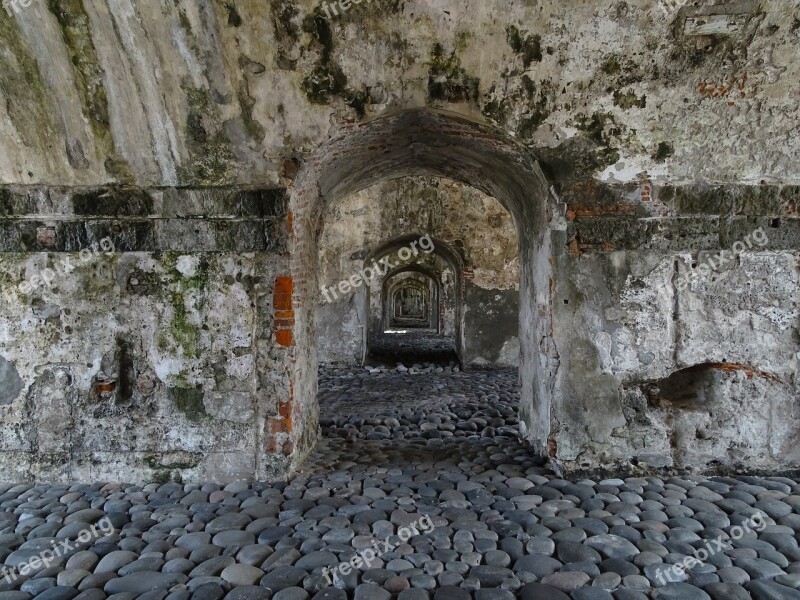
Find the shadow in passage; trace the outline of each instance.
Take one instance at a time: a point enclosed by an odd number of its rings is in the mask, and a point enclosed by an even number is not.
[[[455,347],[455,338],[451,336],[440,335],[431,329],[391,329],[381,333],[373,333],[368,344],[368,351],[365,364],[374,367],[394,367],[401,363],[405,368],[415,367],[439,367],[458,368],[459,362]]]

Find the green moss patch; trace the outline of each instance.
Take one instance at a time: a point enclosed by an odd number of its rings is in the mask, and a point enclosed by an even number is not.
[[[515,53],[522,56],[523,61],[523,65],[526,69],[530,66],[532,62],[541,62],[542,58],[541,39],[540,35],[532,35],[527,32],[521,32],[516,26],[510,25],[506,28],[506,41]]]
[[[601,68],[602,72],[608,75],[615,75],[621,72],[621,67],[618,59],[616,55],[611,55],[602,63]]]
[[[480,82],[479,78],[468,75],[462,66],[459,58],[454,51],[447,55],[442,45],[437,43],[433,47],[430,55],[428,81],[428,95],[430,99],[443,101],[452,103],[477,102],[479,95],[479,88]]]
[[[646,97],[644,94],[640,99],[633,91],[623,92],[615,91],[613,95],[613,100],[615,105],[624,109],[637,108],[646,108]]]
[[[172,308],[172,316],[167,330],[159,333],[158,347],[164,351],[178,347],[182,348],[186,357],[197,358],[200,354],[200,347],[201,327],[190,320],[190,315],[187,309],[187,299],[191,298],[195,302],[193,309],[201,312],[205,302],[205,290],[209,283],[209,264],[204,257],[199,261],[196,274],[191,277],[185,277],[178,271],[176,265],[179,253],[165,253],[161,259],[161,263],[170,275],[175,278],[175,283],[170,285],[164,296]]]
[[[203,401],[204,393],[202,390],[194,388],[168,388],[168,397],[178,411],[184,414],[188,421],[195,423],[203,422],[208,416]]]
[[[7,113],[24,145],[46,152],[53,147],[53,140],[63,138],[63,133],[55,121],[53,107],[51,106],[52,92],[45,85],[37,62],[27,45],[16,21],[11,13],[12,9],[0,8],[0,27],[3,49],[0,53],[0,95],[5,103]]]

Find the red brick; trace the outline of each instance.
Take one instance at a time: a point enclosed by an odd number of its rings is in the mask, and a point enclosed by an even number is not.
[[[279,404],[279,412],[280,416],[287,419],[291,417],[292,407],[292,402],[284,402]]]
[[[293,332],[289,329],[280,329],[275,332],[275,338],[277,343],[282,346],[287,347],[292,345],[293,339]]]

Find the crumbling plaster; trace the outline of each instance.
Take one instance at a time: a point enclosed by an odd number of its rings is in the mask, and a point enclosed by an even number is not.
[[[798,273],[800,174],[796,159],[800,17],[796,0],[679,3],[650,1],[420,2],[372,1],[326,22],[314,2],[181,0],[169,4],[42,0],[17,11],[0,9],[0,261],[13,273],[27,272],[113,232],[117,250],[94,280],[85,273],[38,302],[3,296],[0,407],[9,414],[5,452],[22,452],[8,478],[58,478],[217,477],[219,473],[279,474],[302,458],[316,436],[315,335],[317,236],[326,205],[388,178],[420,174],[457,179],[495,197],[511,211],[522,240],[518,276],[510,269],[499,278],[474,270],[481,293],[519,281],[522,391],[521,421],[526,437],[569,468],[669,465],[696,469],[745,467],[777,470],[797,467]],[[237,393],[238,374],[225,372],[229,398],[203,391],[203,407],[221,417],[249,420],[240,438],[195,447],[199,455],[169,457],[172,441],[163,440],[155,468],[135,454],[106,450],[119,434],[100,441],[89,468],[81,453],[85,428],[71,405],[88,401],[90,374],[116,346],[117,319],[169,319],[170,297],[151,306],[116,280],[126,264],[157,275],[164,292],[182,288],[185,276],[159,266],[166,251],[185,262],[200,261],[211,252],[208,303],[241,272],[261,281],[242,296],[258,308],[242,309],[256,340],[251,401]],[[711,281],[678,291],[675,278],[708,253],[726,249],[759,226],[770,232],[767,246],[744,254]],[[293,213],[253,219],[216,208],[220,193],[289,188]],[[676,372],[697,367],[707,376],[706,404],[688,411],[653,391]],[[152,328],[132,332],[136,360],[150,365],[159,357]],[[156,423],[176,416],[167,381],[152,397]],[[78,307],[82,325],[69,336],[56,327],[70,303]],[[87,219],[75,198],[88,189],[103,209]],[[213,323],[188,294],[189,324]],[[285,302],[282,330],[274,331],[271,301]],[[214,437],[196,425],[180,424],[192,441]],[[200,335],[204,354],[227,337]],[[137,185],[135,195],[119,194],[109,184]],[[66,367],[47,358],[73,349]],[[107,311],[108,298],[120,299],[121,313]],[[18,329],[22,322],[52,345]],[[105,329],[86,325],[98,312]],[[470,240],[477,229],[453,236]]]
[[[3,52],[0,89],[8,101],[0,110],[0,181],[67,185],[119,182],[153,185],[279,184],[285,159],[306,155],[347,124],[412,107],[441,107],[496,124],[534,151],[553,180],[596,178],[607,181],[740,182],[799,183],[792,136],[800,124],[797,96],[798,64],[794,58],[800,38],[798,6],[791,0],[679,3],[644,0],[562,1],[528,2],[447,0],[431,3],[375,0],[326,21],[318,4],[307,0],[185,1],[159,4],[110,1],[33,2],[22,10],[0,12]]]
[[[264,452],[269,436],[264,424],[288,393],[285,368],[286,353],[273,342],[272,292],[275,279],[287,267],[279,249],[286,243],[280,227],[286,200],[270,192],[157,191],[116,194],[107,191],[10,190],[5,197],[0,274],[0,464],[6,480],[82,480],[209,479],[229,481],[240,478],[280,476],[287,469],[287,457]],[[102,238],[114,251],[83,254]],[[48,270],[50,283],[34,284]],[[190,218],[195,210],[203,213],[201,222]]]

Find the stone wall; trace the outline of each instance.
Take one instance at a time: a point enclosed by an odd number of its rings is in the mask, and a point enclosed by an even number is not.
[[[701,470],[757,469],[774,471],[800,467],[797,444],[800,427],[798,376],[800,369],[800,220],[794,215],[799,189],[792,187],[696,186],[679,190],[672,188],[582,186],[564,190],[566,217],[554,233],[556,257],[555,329],[560,358],[559,380],[551,452],[573,469],[671,466]]]
[[[705,2],[603,0],[364,2],[328,19],[312,0],[179,0],[163,3],[37,1],[0,12],[0,257],[4,291],[0,313],[0,410],[5,410],[1,441],[7,478],[223,478],[227,475],[281,473],[301,459],[316,438],[316,342],[343,328],[317,317],[319,235],[331,235],[337,203],[398,178],[438,177],[457,181],[496,199],[510,213],[519,247],[512,256],[502,244],[490,272],[461,272],[469,304],[509,312],[518,286],[521,424],[533,448],[575,469],[632,464],[780,469],[797,467],[799,170],[796,158],[800,17],[795,0]],[[52,287],[21,294],[18,284],[109,236],[115,253],[88,261]],[[681,276],[761,227],[770,242],[738,252],[735,258],[684,286]],[[486,222],[444,237],[494,249]],[[465,312],[465,337],[482,338],[488,327],[478,310]],[[486,361],[514,354],[510,320]],[[288,188],[290,211],[266,191]],[[365,317],[356,312],[345,330],[356,331]],[[345,260],[359,261],[358,251],[341,246]],[[466,264],[479,261],[457,246]]]
[[[285,239],[286,199],[282,190],[218,191],[114,189],[78,190],[7,188],[0,191],[0,297],[0,462],[5,480],[115,480],[179,478],[223,480],[280,475],[288,466],[284,452],[268,451],[273,432],[264,430],[269,416],[278,416],[280,400],[288,395],[285,367],[288,352],[274,339],[273,294],[276,278],[286,272]]]
[[[114,181],[149,186],[278,185],[286,173],[284,161],[304,157],[349,124],[416,107],[444,108],[495,124],[534,151],[551,180],[575,180],[687,182],[800,183],[792,138],[800,123],[797,87],[798,4],[793,0],[686,2],[682,0],[543,0],[537,3],[502,0],[364,1],[328,20],[317,0],[177,0],[165,4],[102,1],[34,2],[21,10],[1,10],[0,94],[8,100],[0,109],[0,182],[99,185]]]

